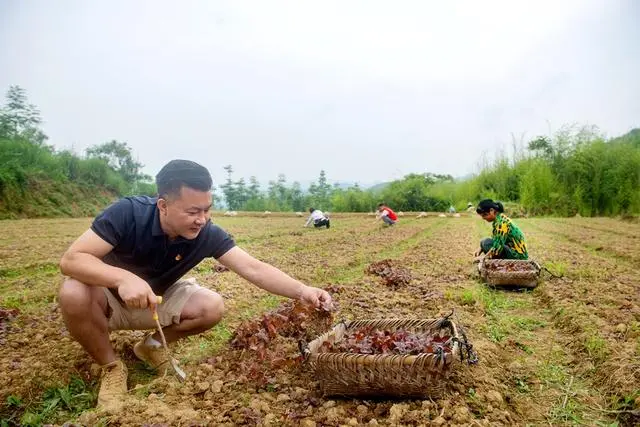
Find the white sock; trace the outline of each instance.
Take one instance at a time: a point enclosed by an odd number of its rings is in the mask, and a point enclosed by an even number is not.
[[[152,335],[149,335],[145,340],[144,344],[148,346],[149,346],[157,348],[161,347],[162,344],[153,338]]]

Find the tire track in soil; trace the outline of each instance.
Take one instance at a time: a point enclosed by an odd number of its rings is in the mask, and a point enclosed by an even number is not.
[[[591,250],[595,252],[600,252],[607,255],[636,265],[640,265],[640,239],[627,238],[622,242],[619,236],[600,232],[595,234],[593,230],[581,226],[580,228],[551,221],[546,223],[544,228],[545,232],[554,234],[570,242]],[[538,224],[538,220],[530,220],[528,223],[539,231],[543,229]]]
[[[578,227],[599,233],[612,234],[625,238],[637,239],[640,238],[640,226],[627,222],[627,223],[620,221],[610,220],[603,218],[590,218],[579,220],[575,218],[570,219],[566,218],[557,218],[545,218],[545,221],[574,228]]]
[[[557,238],[557,233],[536,224],[529,233],[532,243],[544,249],[539,259],[544,262],[568,261],[564,279],[551,280],[540,287],[539,301],[553,313],[553,322],[557,328],[564,331],[568,337],[564,343],[574,357],[572,367],[574,372],[594,389],[600,391],[597,401],[585,402],[585,406],[598,409],[600,414],[605,410],[617,410],[616,403],[630,396],[640,396],[640,310],[637,297],[640,291],[638,270],[628,261],[590,250],[581,242],[568,238]],[[625,426],[630,420],[624,417],[619,419]]]

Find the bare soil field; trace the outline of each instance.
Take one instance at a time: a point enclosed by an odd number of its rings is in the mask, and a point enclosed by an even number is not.
[[[170,377],[159,378],[133,356],[132,345],[144,335],[143,331],[112,333],[112,342],[129,368],[129,397],[124,412],[108,413],[94,410],[97,388],[96,366],[66,332],[56,301],[57,289],[62,280],[57,263],[65,248],[90,225],[90,219],[0,220],[0,425],[61,425],[67,422],[90,426],[235,425],[309,426],[368,425],[457,425],[461,426],[562,425],[624,426],[640,424],[640,224],[604,218],[547,218],[515,219],[525,233],[531,257],[561,278],[544,273],[540,285],[532,291],[518,292],[490,289],[479,281],[471,258],[480,238],[490,235],[490,225],[475,217],[404,216],[396,226],[386,229],[367,215],[335,215],[330,230],[303,229],[304,220],[293,216],[214,217],[214,221],[231,233],[242,248],[310,285],[328,288],[338,305],[333,319],[434,318],[454,312],[454,319],[464,327],[479,356],[479,363],[462,367],[452,375],[446,396],[432,400],[353,399],[322,397],[316,379],[301,361],[296,339],[280,335],[269,341],[266,359],[250,349],[231,345],[234,332],[285,304],[285,299],[267,294],[231,272],[218,272],[214,260],[205,261],[189,275],[224,296],[227,312],[224,321],[208,332],[175,344],[172,350],[189,376],[183,384]],[[405,273],[399,286],[387,286],[380,278],[365,272],[372,262],[389,259]]]

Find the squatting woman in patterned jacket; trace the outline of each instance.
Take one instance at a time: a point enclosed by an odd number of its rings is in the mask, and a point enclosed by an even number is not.
[[[476,252],[476,256],[485,253],[487,258],[502,259],[520,259],[524,260],[528,259],[528,255],[524,235],[517,225],[508,217],[504,213],[504,208],[501,202],[495,202],[490,199],[486,199],[479,202],[476,212],[485,220],[492,223],[492,238],[486,238],[480,241],[480,249]]]

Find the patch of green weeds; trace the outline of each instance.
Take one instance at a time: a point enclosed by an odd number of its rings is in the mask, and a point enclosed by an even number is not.
[[[12,309],[19,309],[23,308],[24,305],[20,296],[14,295],[6,295],[0,300],[0,304],[3,308]]]
[[[519,317],[515,316],[510,319],[514,326],[522,330],[528,331],[532,331],[547,326],[546,322],[536,319],[525,317]]]
[[[39,400],[28,405],[19,420],[7,420],[23,426],[39,426],[57,420],[72,418],[93,407],[96,399],[96,395],[91,384],[87,384],[80,377],[72,377],[68,385],[47,388]],[[13,404],[22,404],[21,400],[13,398]]]
[[[516,390],[520,393],[525,394],[530,392],[530,388],[528,382],[528,378],[526,377],[515,377],[514,380],[514,384],[516,388]]]
[[[470,289],[466,289],[459,295],[458,302],[462,305],[474,305],[476,301],[476,297],[474,291]]]
[[[537,374],[538,378],[544,383],[548,386],[560,385],[564,385],[568,380],[569,376],[565,367],[552,361],[545,361],[538,365]]]
[[[508,332],[500,325],[496,323],[491,323],[487,325],[486,330],[488,336],[490,340],[497,343],[501,342],[508,336]]]
[[[237,315],[239,321],[251,320],[277,307],[285,298],[272,294],[268,294],[257,300],[247,301],[240,306],[236,307]]]
[[[549,261],[545,263],[545,267],[552,273],[556,275],[566,276],[567,272],[568,264],[562,261]]]
[[[154,369],[146,363],[136,359],[133,365],[133,368],[129,370],[128,378],[131,384],[137,385],[138,384],[146,384],[150,381],[157,377],[157,373],[155,369]]]
[[[610,352],[608,346],[607,341],[600,336],[597,332],[593,331],[588,333],[583,342],[584,348],[588,354],[595,362],[602,363],[606,359]]]
[[[22,277],[29,277],[47,275],[58,274],[60,271],[58,263],[50,262],[45,262],[41,263],[33,264],[15,268],[0,268],[0,278],[5,279],[10,279]]]
[[[467,394],[467,399],[468,405],[471,410],[476,416],[481,417],[485,415],[486,410],[486,406],[479,398],[474,388],[469,388]]]
[[[515,341],[514,344],[516,347],[524,352],[529,355],[532,355],[534,352],[532,348],[526,344],[523,343],[518,341]]]
[[[202,334],[197,337],[192,338],[193,342],[197,343],[197,347],[195,349],[192,345],[188,358],[189,361],[197,361],[205,359],[214,355],[229,342],[233,334],[233,333],[227,324],[224,320],[204,334]]]
[[[572,398],[570,397],[566,400],[566,404],[562,401],[552,407],[549,412],[549,416],[553,425],[561,422],[568,423],[566,422],[582,425],[584,422],[581,415],[582,411],[582,406]]]

